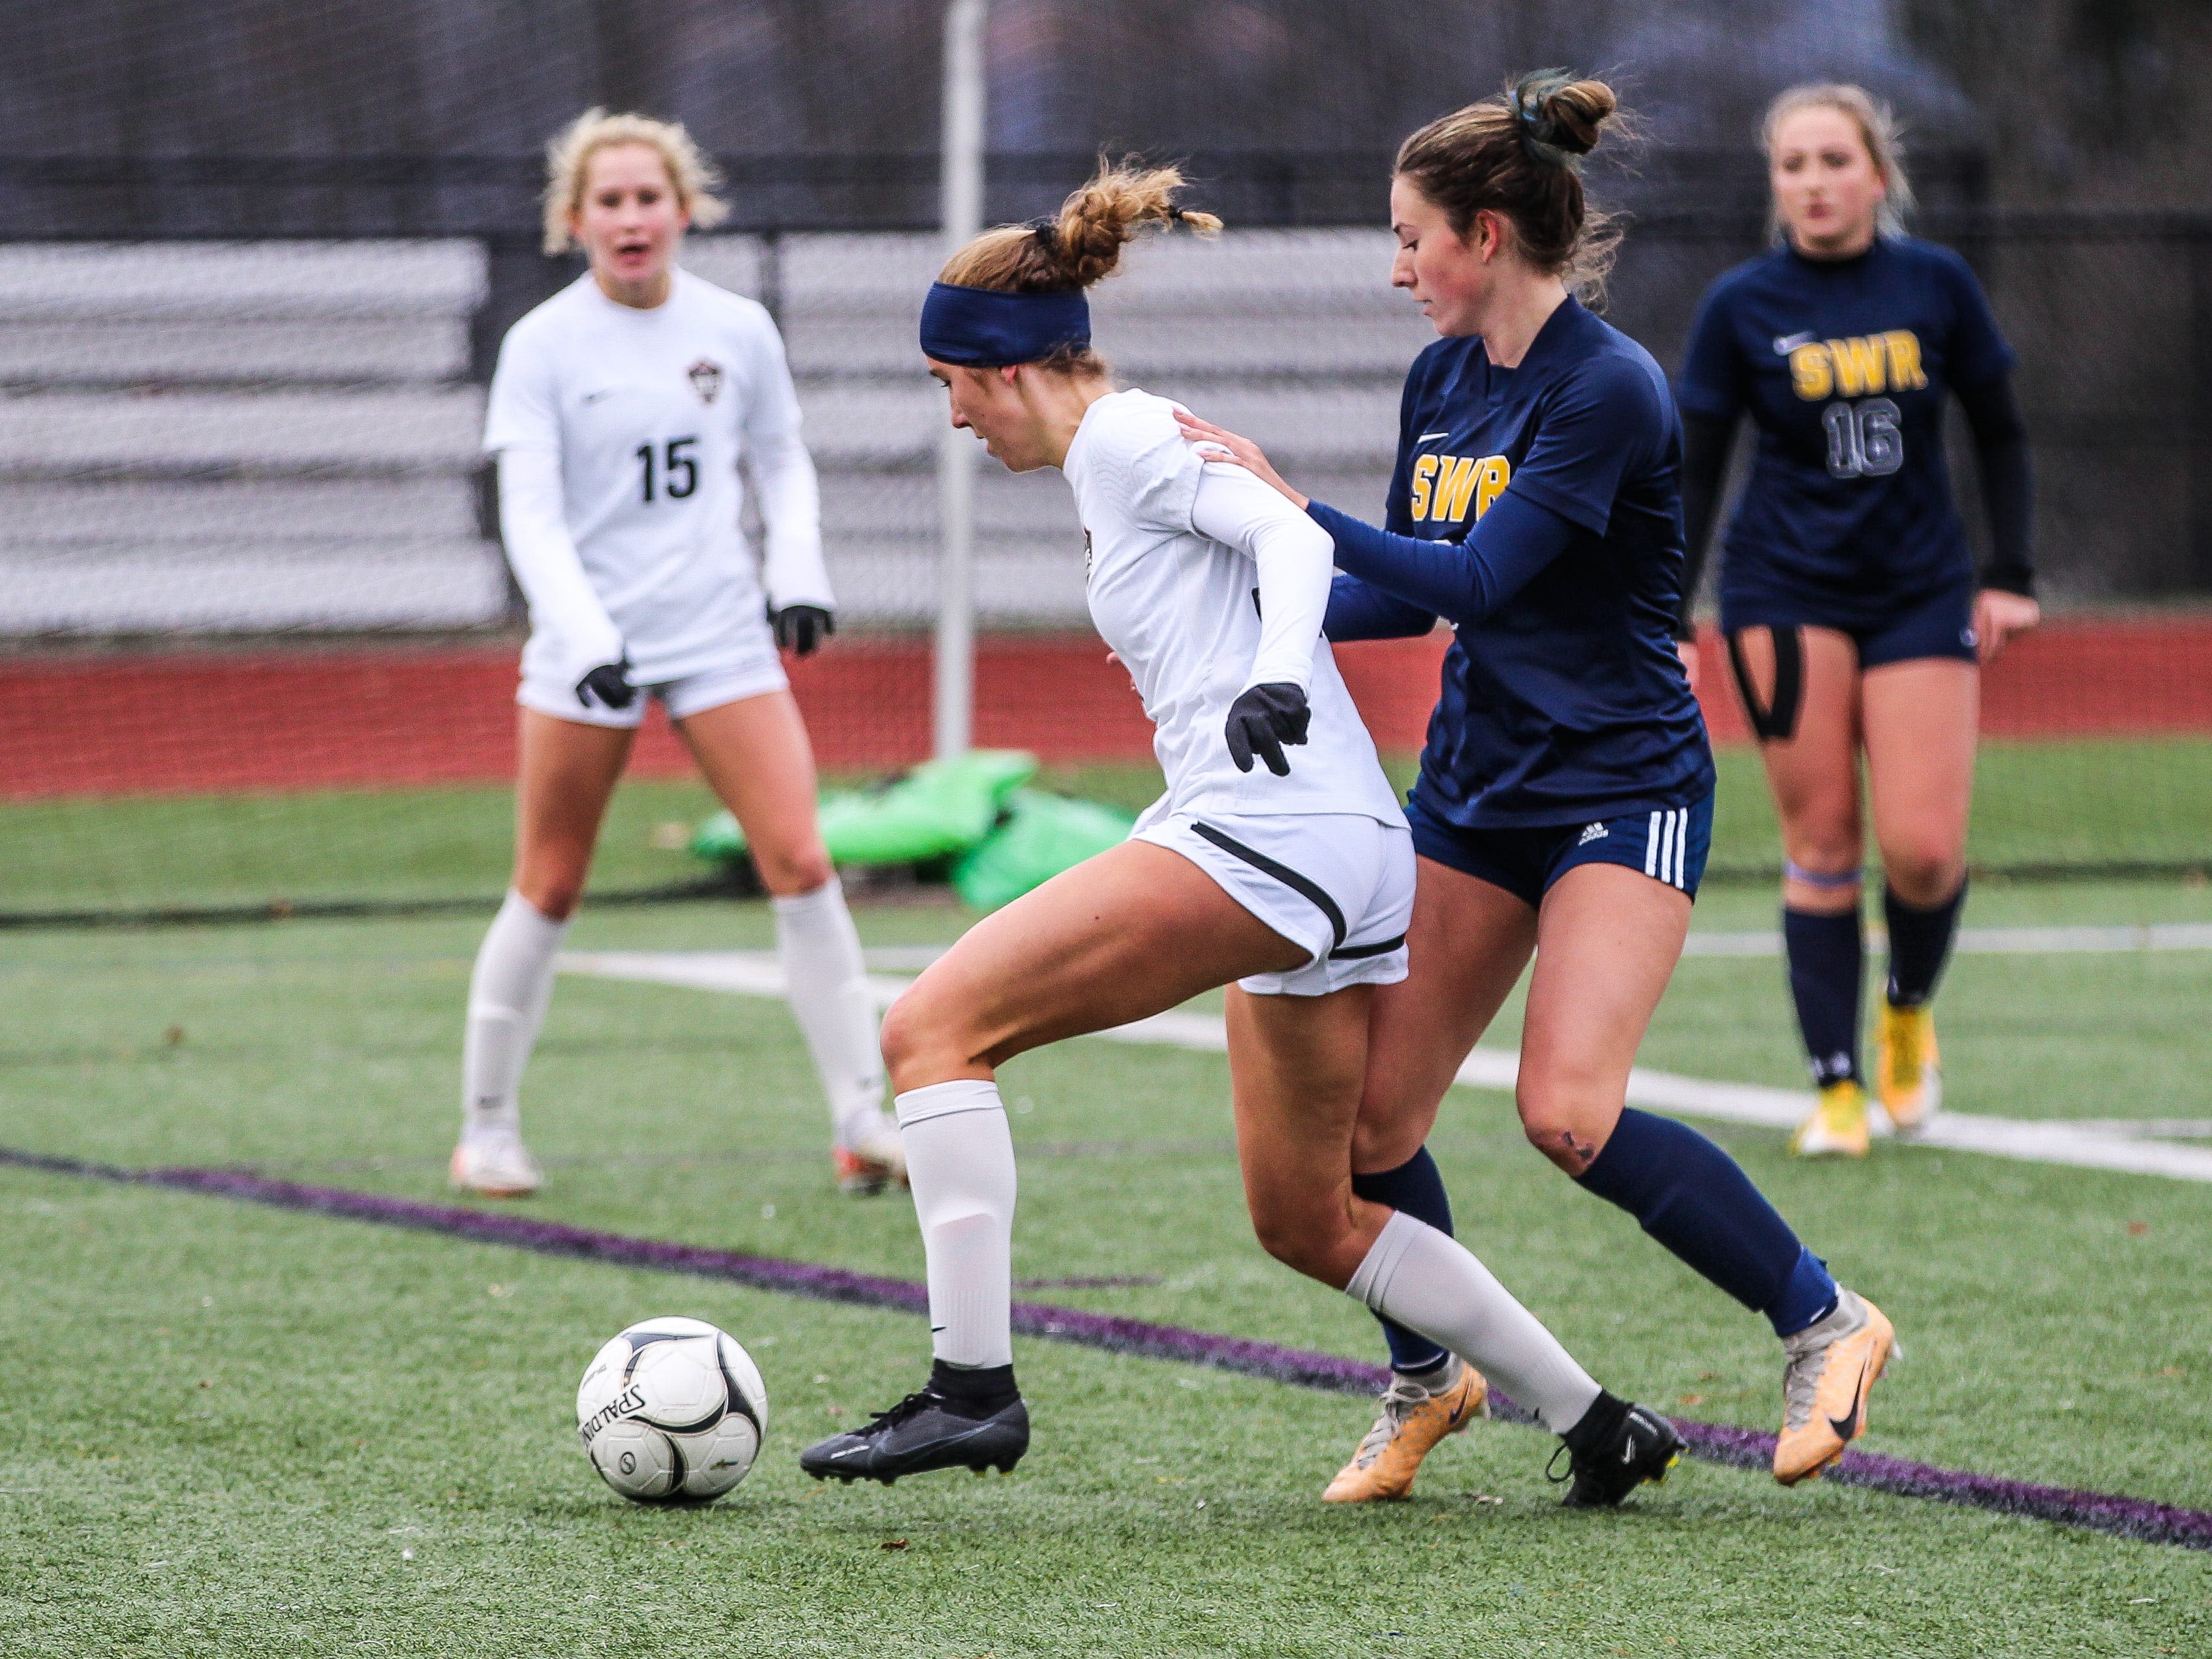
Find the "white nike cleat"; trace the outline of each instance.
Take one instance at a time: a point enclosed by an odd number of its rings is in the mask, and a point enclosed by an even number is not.
[[[516,1134],[472,1139],[465,1138],[455,1147],[449,1165],[449,1184],[455,1188],[492,1198],[520,1198],[533,1195],[543,1184],[543,1170]]]

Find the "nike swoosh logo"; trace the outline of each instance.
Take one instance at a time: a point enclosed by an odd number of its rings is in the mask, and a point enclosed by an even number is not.
[[[1827,1421],[1840,1440],[1847,1443],[1854,1437],[1854,1428],[1867,1379],[1867,1370],[1871,1357],[1862,1361],[1862,1369],[1853,1397],[1853,1409],[1850,1415],[1841,1419],[1829,1418]]]
[[[1433,439],[1441,439],[1449,436],[1449,430],[1423,433],[1417,439],[1417,443],[1428,441]]]
[[[580,400],[583,404],[588,405],[612,394],[612,388],[586,394]]]
[[[1448,1431],[1459,1424],[1466,1411],[1466,1403],[1463,1398],[1460,1402],[1453,1407],[1449,1414],[1447,1426]]]
[[[1777,337],[1772,343],[1775,352],[1781,356],[1787,356],[1802,346],[1814,343],[1818,337],[1809,331],[1791,335]]]

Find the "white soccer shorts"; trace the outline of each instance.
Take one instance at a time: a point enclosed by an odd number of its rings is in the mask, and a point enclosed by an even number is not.
[[[696,672],[663,682],[640,686],[641,694],[623,710],[611,709],[595,701],[586,706],[574,684],[558,684],[526,668],[515,698],[520,705],[565,720],[615,728],[635,728],[642,723],[650,697],[662,701],[671,719],[679,720],[715,707],[787,688],[788,683],[765,623],[757,636],[741,640],[722,661]]]
[[[1308,949],[1310,962],[1288,972],[1250,976],[1237,981],[1249,994],[1321,996],[1360,983],[1396,983],[1407,976],[1407,934],[1415,896],[1415,861],[1409,830],[1357,814],[1234,815],[1203,812],[1174,814],[1132,836],[1178,853],[1200,866],[1231,897],[1277,933]]]

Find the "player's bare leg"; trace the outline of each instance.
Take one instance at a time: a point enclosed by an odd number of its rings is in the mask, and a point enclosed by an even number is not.
[[[713,790],[738,820],[763,884],[770,895],[790,1002],[827,1097],[833,1130],[832,1163],[841,1190],[865,1195],[904,1178],[904,1161],[899,1135],[883,1109],[884,1085],[874,1002],[867,986],[860,942],[818,830],[815,769],[809,739],[796,702],[787,690],[777,690],[701,710],[677,724]]]
[[[994,1078],[996,1066],[1031,1048],[1151,1016],[1246,974],[1286,970],[1304,962],[1305,951],[1267,927],[1188,859],[1146,842],[1128,842],[1065,872],[979,923],[917,979],[889,1012],[883,1031],[927,1261],[934,1361],[929,1382],[862,1429],[807,1448],[800,1465],[817,1478],[895,1480],[904,1474],[950,1467],[1012,1468],[1028,1446],[1028,1416],[1013,1377],[1011,1343],[1011,1240],[1016,1182],[1011,1139]]]
[[[1459,1067],[1516,986],[1537,943],[1536,914],[1525,902],[1501,888],[1426,858],[1420,859],[1414,910],[1407,937],[1411,970],[1407,980],[1376,990],[1370,1018],[1369,1067],[1353,1139],[1352,1166],[1360,1174],[1396,1167],[1413,1156],[1425,1140]]]
[[[1538,946],[1524,1018],[1516,1105],[1530,1143],[1570,1176],[1583,1176],[1612,1134],[1622,1112],[1628,1076],[1653,1013],[1679,959],[1692,911],[1687,894],[1621,865],[1587,864],[1568,871],[1547,892],[1537,921]]]
[[[1864,1426],[1866,1392],[1881,1374],[1893,1338],[1881,1310],[1832,1281],[1723,1152],[1685,1127],[1638,1113],[1635,1134],[1658,1142],[1644,1156],[1680,1164],[1674,1191],[1641,1170],[1598,1170],[1596,1160],[1621,1132],[1627,1074],[1686,932],[1690,907],[1685,895],[1620,866],[1592,864],[1568,872],[1547,896],[1526,1016],[1518,1097],[1524,1129],[1558,1166],[1632,1212],[1680,1256],[1775,1320],[1785,1346],[1785,1420],[1775,1460],[1776,1477],[1790,1485],[1832,1461]],[[1808,1284],[1819,1286],[1815,1299],[1792,1318]],[[1835,1413],[1808,1414],[1807,1402],[1838,1404]]]
[[[553,990],[555,956],[580,898],[607,805],[634,741],[634,730],[567,720],[526,708],[520,711],[516,854],[513,886],[479,952],[471,978],[464,1054],[464,1127],[448,1171],[455,1188],[493,1197],[526,1197],[542,1184],[542,1172],[520,1138],[517,1091]]]
[[[1890,972],[1878,1019],[1875,1081],[1881,1103],[1899,1133],[1917,1133],[1940,1109],[1942,1084],[1932,1011],[1932,997],[1958,926],[1966,885],[1966,849],[1978,720],[1979,670],[1976,665],[1953,658],[1887,664],[1866,672],[1861,691],[1874,831],[1884,862]]]
[[[1790,988],[1818,1097],[1815,1106],[1792,1138],[1792,1151],[1808,1157],[1863,1157],[1869,1148],[1866,1098],[1859,1058],[1863,948],[1861,921],[1863,830],[1857,761],[1862,738],[1859,670],[1856,645],[1837,629],[1796,628],[1778,646],[1776,629],[1741,629],[1735,641],[1750,684],[1738,688],[1784,720],[1788,734],[1761,738],[1760,753],[1780,820],[1784,846],[1783,924]],[[1775,669],[1776,652],[1785,647],[1799,655],[1799,690],[1793,714]]]

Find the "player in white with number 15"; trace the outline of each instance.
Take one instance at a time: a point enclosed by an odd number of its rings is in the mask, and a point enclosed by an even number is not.
[[[550,997],[556,952],[581,892],[605,808],[651,696],[660,698],[712,788],[738,817],[773,906],[792,1005],[830,1100],[837,1179],[848,1191],[875,1191],[904,1172],[896,1134],[882,1111],[884,1077],[858,939],[817,827],[811,748],[779,660],[779,645],[805,656],[834,629],[834,602],[821,556],[817,477],[799,434],[800,413],[776,327],[764,309],[676,267],[683,232],[722,216],[704,161],[680,125],[592,110],[550,147],[545,250],[582,246],[590,270],[516,323],[504,340],[489,393],[485,449],[497,457],[502,537],[532,618],[522,666],[517,848],[514,884],[477,957],[467,1011],[463,1134],[451,1164],[455,1185],[493,1196],[533,1192],[543,1177],[520,1139],[516,1088]],[[741,463],[750,473],[766,531],[764,571],[757,574],[740,530]]]

